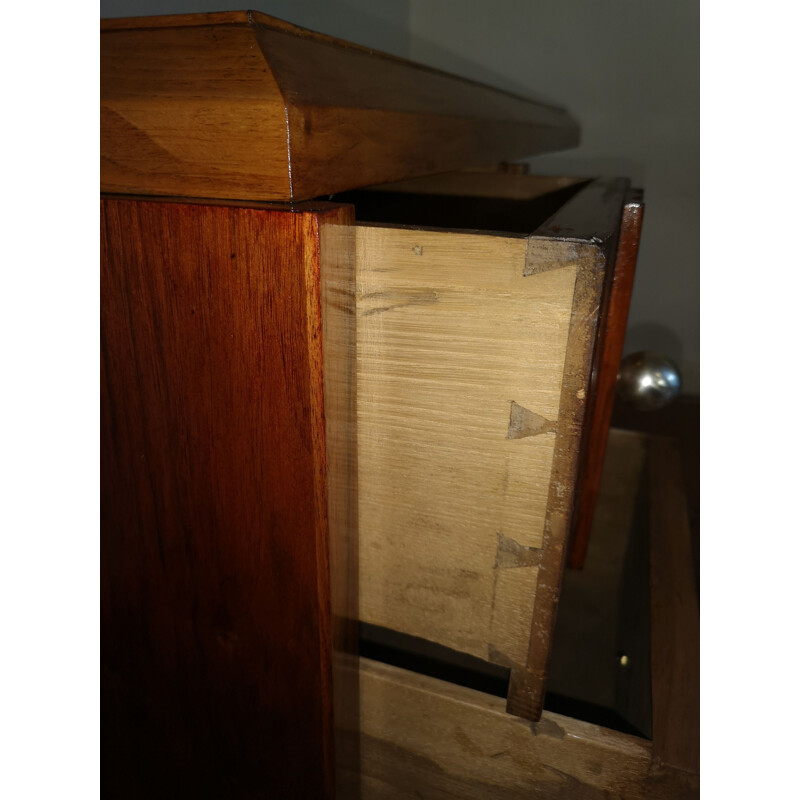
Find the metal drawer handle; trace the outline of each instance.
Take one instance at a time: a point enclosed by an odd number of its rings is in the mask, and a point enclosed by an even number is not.
[[[628,355],[622,360],[617,380],[617,393],[622,400],[639,410],[646,411],[655,410],[665,407],[679,394],[682,382],[681,375],[675,363],[662,355],[651,351],[642,351]]]

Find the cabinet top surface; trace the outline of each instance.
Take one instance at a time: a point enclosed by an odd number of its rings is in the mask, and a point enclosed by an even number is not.
[[[101,190],[107,192],[249,200],[302,201],[357,187],[470,167],[571,147],[578,143],[578,126],[567,111],[304,29],[257,12],[231,12],[101,20]]]

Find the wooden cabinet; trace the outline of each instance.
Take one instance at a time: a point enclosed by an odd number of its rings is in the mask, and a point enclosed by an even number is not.
[[[257,13],[107,21],[102,30],[101,118],[102,404],[102,612],[103,780],[109,796],[314,797],[385,796],[360,768],[362,756],[394,759],[406,728],[448,736],[457,748],[472,711],[453,730],[430,723],[438,707],[462,701],[424,676],[357,658],[359,634],[401,637],[504,672],[509,688],[502,704],[486,699],[506,736],[520,737],[540,718],[559,590],[587,461],[604,442],[610,412],[603,407],[627,312],[618,254],[635,252],[642,201],[624,181],[533,177],[509,168],[473,168],[576,143],[578,128],[567,113],[305,31]],[[531,780],[562,758],[545,743],[529,755]],[[403,705],[387,717],[373,714],[377,697]],[[490,746],[475,731],[469,738],[482,753]],[[379,720],[398,729],[376,733]]]

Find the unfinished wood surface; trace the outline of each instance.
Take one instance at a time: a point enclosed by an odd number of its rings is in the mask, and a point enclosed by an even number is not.
[[[696,773],[700,771],[700,632],[699,593],[693,577],[694,566],[685,492],[682,481],[680,455],[674,440],[652,436],[649,455],[651,546],[651,651],[654,755],[664,764]]]
[[[458,798],[480,800],[529,800],[533,798],[573,800],[594,800],[598,798],[623,798],[627,800],[676,800],[698,797],[697,779],[673,770],[657,770],[652,767],[650,742],[546,711],[539,722],[533,724],[506,713],[503,699],[361,658],[361,787],[363,800],[405,800]]]
[[[101,188],[107,192],[270,200],[303,200],[365,185],[446,171],[577,145],[579,128],[567,112],[305,30],[253,11],[207,14],[103,21],[101,28]]]
[[[360,567],[360,619],[417,636],[505,665],[525,663],[545,516],[575,275],[575,265],[532,279],[524,277],[526,239],[359,226],[356,230],[358,283],[358,379]]]
[[[518,237],[357,226],[359,415],[360,617],[364,621],[427,639],[513,669],[508,710],[533,719],[539,715],[569,514],[603,278],[602,254],[597,245]]]
[[[628,193],[623,210],[611,285],[598,344],[598,351],[595,361],[596,378],[592,404],[590,408],[591,420],[583,453],[578,485],[578,505],[574,516],[568,565],[574,569],[582,568],[586,555],[595,507],[598,497],[619,369],[625,337],[644,212],[641,191],[635,190]]]
[[[323,397],[330,402],[337,425],[353,424],[345,397],[352,383],[352,360],[336,369],[337,351],[329,348],[325,365],[336,379],[324,385],[321,285],[349,268],[332,234],[352,221],[348,208],[307,213],[104,198],[101,222],[101,576],[103,783],[110,797],[332,796],[334,784],[334,729],[333,650],[352,638],[341,618],[332,625],[331,583],[349,584],[352,564],[335,544],[330,558],[341,574],[331,574],[328,539],[354,527],[348,507],[353,475],[347,452],[334,441],[328,462]],[[341,332],[347,321],[329,322]],[[319,259],[332,261],[329,275]]]

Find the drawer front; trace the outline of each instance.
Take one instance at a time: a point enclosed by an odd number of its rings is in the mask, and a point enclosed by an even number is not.
[[[579,449],[605,277],[606,249],[592,241],[564,240],[545,235],[505,235],[362,225],[356,229],[358,419],[359,611],[361,621],[421,638],[511,669],[508,710],[535,719],[541,710],[545,670],[571,512]]]

